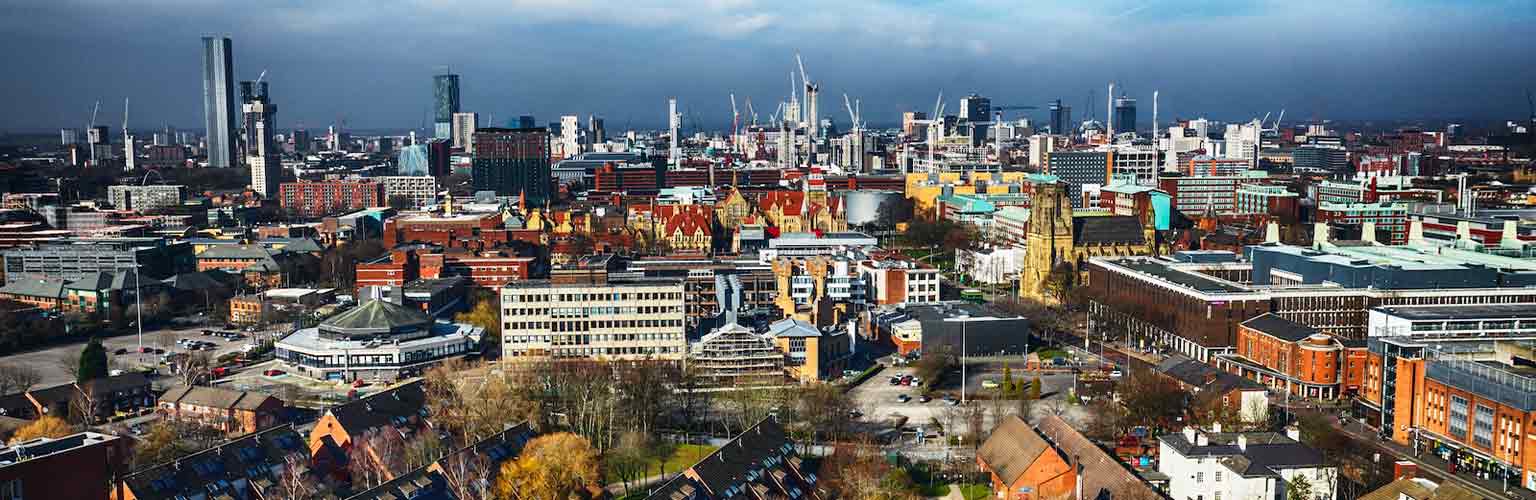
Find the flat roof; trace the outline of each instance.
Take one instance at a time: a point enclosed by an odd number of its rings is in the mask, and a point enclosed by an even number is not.
[[[1115,264],[1137,272],[1153,276],[1172,283],[1204,292],[1244,292],[1248,289],[1228,283],[1196,273],[1174,268],[1163,262],[1151,260],[1138,259],[1133,261],[1111,261]]]
[[[1487,304],[1481,305],[1406,306],[1380,306],[1372,310],[1413,321],[1493,319],[1536,318],[1536,304]]]

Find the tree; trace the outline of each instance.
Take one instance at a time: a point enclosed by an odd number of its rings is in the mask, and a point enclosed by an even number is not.
[[[1134,426],[1146,426],[1167,429],[1180,417],[1184,415],[1185,406],[1191,396],[1174,381],[1149,370],[1139,370],[1139,372],[1123,378],[1117,390],[1121,401],[1126,410],[1127,424]]]
[[[318,482],[312,476],[307,453],[294,452],[285,456],[279,470],[275,481],[261,491],[261,497],[266,499],[281,500],[298,500],[315,498],[319,492],[315,486]]]
[[[1042,395],[1042,379],[1037,375],[1032,380],[1029,390],[1028,399],[1033,400],[1041,399]]]
[[[1286,496],[1287,500],[1312,500],[1312,493],[1313,488],[1310,482],[1302,475],[1298,473],[1293,476],[1290,480],[1286,481]]]
[[[349,455],[348,470],[355,489],[371,488],[388,481],[405,471],[404,443],[400,433],[392,428],[384,427],[366,431],[353,440]]]
[[[53,416],[46,415],[18,429],[10,441],[15,442],[25,441],[38,438],[56,438],[66,436],[73,433],[73,427],[63,419]]]
[[[6,395],[27,392],[41,380],[41,375],[35,368],[28,366],[6,364],[0,366],[0,395]]]
[[[561,432],[538,437],[530,441],[518,458],[504,464],[496,482],[496,491],[499,498],[523,500],[546,499],[565,499],[595,483],[600,479],[597,453],[588,440],[572,433]]]
[[[82,350],[79,359],[79,366],[76,374],[77,382],[82,383],[94,379],[108,377],[109,369],[107,352],[99,338],[93,337]]]
[[[650,436],[646,434],[634,431],[625,433],[620,437],[618,446],[614,449],[609,451],[605,464],[607,471],[617,477],[625,488],[625,495],[629,494],[630,483],[645,476],[649,462],[655,456],[654,445]]]
[[[202,351],[195,351],[179,358],[176,373],[178,381],[183,385],[192,386],[203,382],[207,379],[214,360],[209,353]]]
[[[482,340],[482,345],[500,346],[501,321],[498,303],[495,295],[478,289],[471,297],[471,307],[469,311],[460,313],[454,317],[456,322],[471,324],[485,329],[485,335]]]
[[[454,498],[462,500],[489,500],[494,498],[486,481],[490,478],[492,465],[484,454],[475,452],[459,452],[445,457],[439,462],[443,476],[447,480],[449,488],[454,492]]]
[[[1072,301],[1072,297],[1076,287],[1077,275],[1071,264],[1063,262],[1053,267],[1041,284],[1043,294],[1061,304],[1065,305]]]
[[[838,445],[830,456],[824,459],[820,473],[823,478],[825,487],[833,491],[836,497],[865,500],[902,500],[919,498],[913,493],[914,486],[909,476],[886,460],[879,447],[867,442]]]

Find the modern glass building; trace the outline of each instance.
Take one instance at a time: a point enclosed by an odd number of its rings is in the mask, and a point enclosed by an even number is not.
[[[418,144],[404,147],[399,152],[397,159],[397,166],[399,175],[406,176],[426,176],[431,175],[429,168],[429,161],[426,145]]]
[[[434,120],[435,124],[434,137],[442,139],[450,139],[452,134],[452,123],[453,115],[460,112],[460,100],[459,75],[453,74],[440,74],[434,76]]]
[[[230,38],[203,37],[204,48],[203,63],[203,79],[205,118],[208,163],[210,167],[224,168],[233,166],[236,155],[235,143],[237,125],[232,64],[232,42]]]

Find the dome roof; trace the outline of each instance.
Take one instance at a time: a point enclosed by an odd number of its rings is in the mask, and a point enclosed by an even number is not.
[[[419,310],[395,304],[385,300],[371,300],[359,306],[331,317],[322,322],[319,327],[322,333],[353,338],[413,332],[428,328],[433,322],[432,318]]]

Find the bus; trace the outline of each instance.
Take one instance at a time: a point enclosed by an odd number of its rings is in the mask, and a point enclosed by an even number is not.
[[[981,290],[972,288],[961,290],[960,295],[961,300],[979,304],[985,303],[985,298],[983,293]]]

